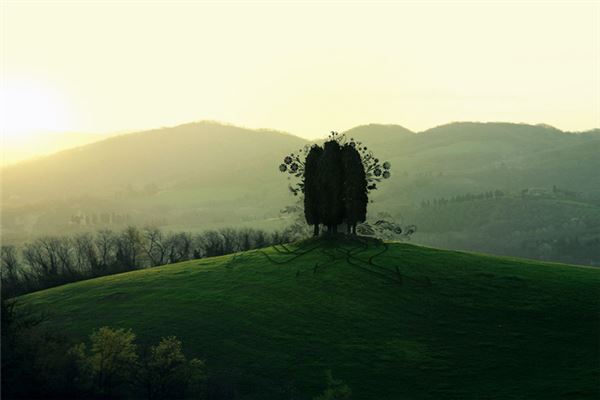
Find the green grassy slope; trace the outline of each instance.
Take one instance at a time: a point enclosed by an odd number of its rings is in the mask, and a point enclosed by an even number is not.
[[[600,269],[588,268],[438,250],[405,244],[363,244],[356,242],[311,241],[283,247],[188,262],[75,283],[24,296],[21,302],[49,309],[51,316],[50,325],[81,340],[101,325],[134,329],[141,342],[154,342],[162,336],[176,335],[182,339],[187,353],[204,359],[213,378],[235,385],[241,399],[310,399],[324,388],[324,371],[329,369],[352,388],[356,399],[548,399],[597,398],[599,393]]]

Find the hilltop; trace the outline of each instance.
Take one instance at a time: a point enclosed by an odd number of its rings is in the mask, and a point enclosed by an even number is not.
[[[191,261],[84,281],[22,296],[21,303],[51,312],[47,326],[83,341],[92,330],[104,325],[134,329],[141,343],[152,343],[162,336],[176,335],[182,339],[186,353],[205,359],[212,384],[233,387],[241,399],[310,399],[324,388],[324,371],[329,369],[352,388],[356,399],[426,399],[487,398],[491,399],[562,398],[597,399],[600,350],[597,335],[600,328],[599,308],[600,270],[589,268],[439,250],[406,244],[320,239],[225,256]]]

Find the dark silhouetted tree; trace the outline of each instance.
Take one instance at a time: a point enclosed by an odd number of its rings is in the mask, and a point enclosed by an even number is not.
[[[329,232],[335,233],[339,224],[346,222],[350,232],[356,233],[356,224],[366,221],[366,216],[369,191],[377,189],[377,183],[391,177],[390,162],[380,162],[367,147],[352,138],[347,140],[345,135],[332,131],[323,147],[318,145],[308,146],[284,157],[283,163],[279,165],[279,171],[290,175],[287,179],[300,178],[295,185],[288,185],[293,195],[304,194],[304,215],[307,223],[314,226],[314,236],[319,234],[319,224],[324,224]]]
[[[10,292],[18,283],[19,279],[18,275],[19,263],[17,256],[16,248],[11,245],[8,246],[4,245],[0,247],[1,270],[0,268],[1,276],[0,283],[2,286],[2,290],[0,294],[3,296],[10,297],[11,293]]]
[[[324,144],[323,154],[319,161],[319,171],[318,180],[320,188],[319,193],[319,214],[323,223],[327,226],[328,232],[333,233],[337,233],[337,226],[343,222],[344,215],[343,192],[343,177],[341,153],[341,148],[338,142],[334,140],[330,140]]]
[[[319,187],[319,165],[320,159],[323,153],[323,149],[317,145],[313,145],[306,157],[304,177],[304,213],[306,221],[309,225],[314,225],[314,236],[319,236],[319,224],[321,223],[321,219],[319,213],[320,185]]]
[[[142,234],[138,228],[134,226],[128,226],[117,239],[117,259],[125,269],[137,269],[141,264],[141,258],[143,250],[143,238]]]
[[[354,147],[347,144],[342,147],[343,187],[344,212],[348,229],[348,233],[356,234],[356,227],[357,223],[366,221],[366,216],[368,199],[367,190],[367,183],[365,171],[360,155]]]

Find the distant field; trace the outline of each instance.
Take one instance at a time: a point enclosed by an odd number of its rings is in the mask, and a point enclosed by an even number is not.
[[[91,331],[104,325],[134,329],[141,343],[154,342],[166,334],[181,337],[186,353],[205,359],[211,379],[235,386],[240,399],[310,399],[324,389],[326,369],[351,386],[355,399],[595,399],[599,397],[600,359],[600,269],[596,269],[432,249],[409,244],[320,240],[220,257],[198,260],[69,284],[22,297],[22,303],[47,309],[51,316],[48,325],[83,341]]]

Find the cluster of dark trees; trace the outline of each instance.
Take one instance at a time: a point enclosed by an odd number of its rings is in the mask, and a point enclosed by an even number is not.
[[[449,198],[435,198],[432,200],[423,200],[420,206],[424,208],[432,206],[441,206],[452,203],[456,203],[470,201],[489,199],[500,198],[504,197],[504,192],[500,190],[495,190],[474,194],[468,193],[464,195],[453,196]]]
[[[301,179],[295,186],[289,186],[290,191],[295,195],[302,193],[304,197],[304,214],[307,224],[314,226],[314,237],[319,235],[320,225],[324,225],[329,233],[336,233],[340,224],[346,224],[348,234],[356,234],[356,225],[366,220],[369,191],[377,189],[377,183],[391,176],[389,161],[381,163],[366,146],[352,138],[348,140],[345,135],[333,131],[322,147],[317,144],[300,149],[297,153],[292,153],[284,158],[284,162],[279,167],[280,171]]]
[[[348,233],[356,233],[356,225],[366,220],[368,197],[368,187],[365,170],[359,152],[351,144],[340,145],[336,140],[330,140],[324,144],[323,148],[317,145],[313,146],[306,156],[304,178],[304,212],[307,223],[314,226],[314,236],[319,235],[319,224],[326,225],[328,232],[336,233],[338,225],[346,223]]]
[[[236,229],[230,228],[206,231],[195,235],[188,232],[164,232],[157,228],[151,227],[140,229],[134,226],[130,226],[119,232],[108,230],[100,230],[93,234],[85,233],[72,236],[52,236],[42,237],[24,245],[19,251],[16,247],[4,245],[1,249],[2,293],[6,296],[14,296],[75,281],[137,269],[157,266],[199,258],[216,256],[288,242],[292,240],[292,233],[285,231],[272,233],[255,229]]]
[[[14,300],[2,299],[2,351],[1,356],[2,368],[1,393],[3,399],[97,399],[146,398],[150,400],[195,398],[207,398],[208,391],[212,385],[207,379],[205,364],[197,358],[188,359],[182,350],[182,342],[173,336],[164,337],[155,346],[138,346],[134,332],[128,330],[103,327],[90,334],[90,347],[85,343],[77,344],[69,338],[43,324],[47,317],[27,307],[17,307]],[[211,398],[224,398],[218,395]]]

